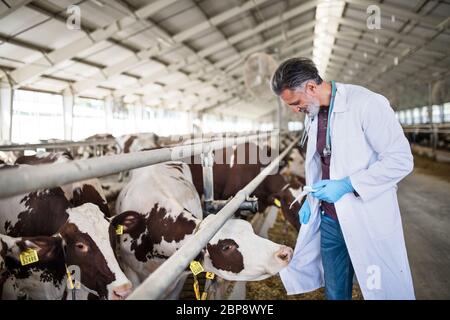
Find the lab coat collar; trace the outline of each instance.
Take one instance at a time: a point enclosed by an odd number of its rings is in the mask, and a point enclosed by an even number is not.
[[[336,86],[337,90],[333,109],[333,113],[342,112],[348,111],[347,96],[347,94],[346,89],[344,84],[336,82]]]

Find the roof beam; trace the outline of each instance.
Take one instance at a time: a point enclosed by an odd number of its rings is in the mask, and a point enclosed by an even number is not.
[[[9,15],[20,8],[31,2],[33,0],[2,0],[0,3],[0,19],[1,19]]]
[[[96,86],[100,83],[108,80],[114,76],[119,74],[131,68],[144,61],[146,61],[153,57],[164,53],[162,46],[159,46],[148,49],[143,49],[136,53],[131,57],[126,58],[114,65],[105,68],[87,79],[79,81],[72,86],[75,93],[82,93],[83,91]],[[187,30],[181,32],[171,37],[168,35],[174,43],[180,43],[197,34],[212,25],[218,25],[237,15],[252,9],[269,0],[258,0],[256,1],[249,1],[242,5],[230,9],[209,19],[205,22],[199,24]],[[169,69],[172,72],[177,71],[189,63],[187,59],[185,59],[186,62],[179,64]],[[206,60],[202,60],[196,52],[189,58],[194,60],[209,64]]]
[[[302,50],[299,50],[295,51],[296,56],[297,55],[304,56],[312,52],[313,49],[312,46],[309,46],[306,44],[306,48],[302,48]],[[233,75],[238,75],[239,78],[242,78],[242,70],[238,68],[241,65],[236,65],[235,67],[230,70],[228,70],[229,73]],[[295,48],[301,47],[305,47],[305,43],[296,43],[296,45],[292,47],[290,51]],[[288,55],[285,55],[281,58],[283,59]],[[311,41],[308,42],[312,42],[312,39]]]
[[[95,44],[107,39],[118,31],[127,28],[137,21],[148,17],[165,7],[180,0],[158,0],[137,10],[131,14],[119,19],[108,25],[90,32],[85,32],[84,36],[61,47],[50,52],[43,57],[31,63],[25,65],[11,72],[10,75],[17,86],[21,86],[46,72],[46,70],[74,57],[81,52]]]
[[[349,53],[353,59],[356,53],[361,53],[370,59],[376,60],[377,56],[367,52],[364,47],[371,49],[376,50],[378,55],[383,53],[383,57],[387,55],[394,56],[393,62],[396,57],[400,56],[406,51],[398,48],[390,48],[387,46],[368,41],[362,38],[360,31],[357,31],[358,35],[352,36],[347,34],[339,33],[335,35],[338,40],[344,40],[353,43],[354,49]],[[421,53],[427,55],[427,60],[429,60],[430,56],[440,58],[450,53],[443,52],[432,52],[425,50],[424,53],[421,47]],[[423,65],[424,59],[420,57],[410,56],[408,60],[410,63],[419,66]],[[340,67],[342,72],[349,65],[350,59],[348,61],[343,63]],[[339,48],[342,48],[336,43],[335,45]],[[368,60],[363,63],[370,63],[370,61]],[[356,49],[362,47],[362,51]]]
[[[227,46],[236,44],[256,34],[264,31],[270,28],[274,27],[295,17],[302,14],[314,9],[318,2],[317,0],[311,0],[309,1],[289,10],[289,11],[268,20],[258,25],[251,29],[246,30],[238,33],[228,38],[213,45],[198,52],[198,56],[205,57],[215,53],[227,47]]]
[[[408,8],[396,5],[392,5],[384,3],[375,3],[381,10],[382,13],[385,14],[393,15],[409,20],[415,21],[428,26],[435,28],[441,28],[442,21],[434,18],[429,17],[425,17],[412,11]],[[346,0],[346,2],[359,7],[365,10],[369,6],[374,4],[374,2],[369,0]]]
[[[212,26],[216,26],[237,16],[238,15],[250,10],[268,1],[269,0],[250,0],[239,6],[234,7],[211,18],[206,21],[199,24],[181,32],[173,36],[174,41],[178,42],[182,42],[189,39]]]
[[[391,38],[409,45],[417,45],[417,41],[426,41],[427,38],[417,36],[413,36],[399,33],[397,31],[393,31],[386,28],[372,31],[372,30],[367,31],[367,26],[365,23],[359,22],[355,20],[351,20],[347,18],[338,18],[338,23],[344,26],[361,31],[366,31],[366,34],[371,35],[375,37],[379,37],[381,36],[387,38]]]
[[[217,44],[200,51],[195,55],[192,55],[175,64],[168,66],[167,70],[158,71],[155,73],[140,79],[136,83],[122,89],[127,92],[138,89],[154,82],[156,78],[169,74],[170,72],[177,71],[191,63],[195,63],[199,58],[197,57],[206,57],[220,50],[229,45],[233,45],[252,36],[257,33],[261,32],[282,22],[292,18],[313,8],[317,1],[318,0],[313,0],[294,8],[287,13],[282,15],[283,16],[270,19],[265,22],[258,25],[254,28],[239,33]],[[303,28],[298,28],[299,32],[314,27],[314,23],[310,22],[303,26]],[[194,78],[199,78],[195,75],[193,75]],[[293,34],[296,32],[292,32],[289,34]]]
[[[238,60],[243,60],[249,55],[255,52],[263,50],[276,44],[284,40],[283,35],[279,35],[268,40],[261,44],[256,45],[236,54],[231,56],[216,63],[214,65],[220,68],[224,68],[232,63],[236,62]],[[303,32],[307,32],[308,30],[312,31],[316,22],[312,21],[291,30],[287,31],[287,37],[291,37],[295,35]],[[313,41],[314,37],[311,31],[311,35],[298,42],[304,44]]]

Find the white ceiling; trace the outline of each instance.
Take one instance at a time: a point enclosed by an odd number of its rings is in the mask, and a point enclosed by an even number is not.
[[[0,66],[18,87],[54,92],[70,88],[77,94],[101,99],[108,95],[142,95],[145,101],[159,101],[163,107],[217,113],[226,115],[259,118],[267,117],[276,107],[275,101],[264,102],[256,101],[245,87],[242,74],[244,60],[253,52],[262,51],[271,54],[278,60],[298,55],[325,60],[324,78],[364,85],[389,97],[397,108],[428,102],[428,84],[441,79],[448,79],[450,63],[450,33],[448,28],[450,5],[449,1],[417,0],[393,0],[379,1],[357,0],[231,0],[227,1],[207,0],[75,0],[71,1],[51,0],[18,1],[7,0],[0,2]],[[369,30],[366,25],[368,4],[375,4],[382,10],[381,30]],[[78,5],[81,11],[81,30],[71,30],[66,27],[67,7],[72,4]],[[328,16],[326,21],[316,20],[316,6],[344,6]],[[325,53],[317,48],[321,30],[328,30],[330,41]],[[108,29],[117,28],[101,41],[94,39],[100,28]],[[332,23],[338,28],[334,31],[326,26]]]

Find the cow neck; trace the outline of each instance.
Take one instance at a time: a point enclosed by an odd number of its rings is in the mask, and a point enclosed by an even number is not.
[[[8,278],[11,274],[9,270],[6,270],[0,274],[0,300],[3,295],[3,290],[4,284]]]
[[[203,255],[199,253],[200,259],[194,260],[191,263],[189,269],[190,269],[194,279],[193,287],[195,295],[197,300],[205,300],[210,293],[216,290],[212,290],[212,284],[216,282],[217,276],[212,272],[206,272],[206,279],[204,287],[203,293],[200,294],[200,286],[197,277],[199,273],[205,272],[202,263],[204,259]],[[205,220],[201,220],[197,225],[193,232],[194,236],[199,230],[201,223]],[[193,267],[191,267],[193,263],[197,263],[197,264],[201,269],[196,271]]]
[[[72,277],[67,265],[67,259],[66,252],[65,243],[64,239],[60,233],[58,233],[55,235],[62,239],[64,263],[67,279],[70,285],[69,284],[69,289],[72,290],[72,300],[76,300],[76,290],[80,290],[82,289],[87,292],[96,296],[100,299],[102,299],[101,298],[97,291],[88,288],[84,285],[80,282],[82,281],[77,282],[76,280],[72,280]]]

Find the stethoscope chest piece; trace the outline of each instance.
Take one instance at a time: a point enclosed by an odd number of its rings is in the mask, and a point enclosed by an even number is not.
[[[323,150],[323,155],[324,157],[328,157],[331,156],[331,148],[328,147],[330,146],[326,146]]]

